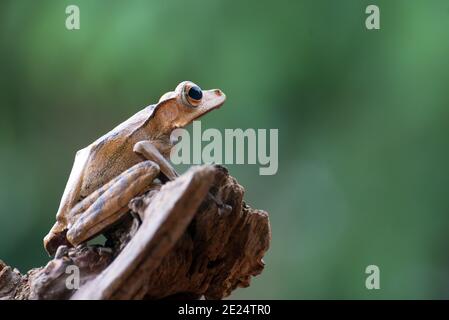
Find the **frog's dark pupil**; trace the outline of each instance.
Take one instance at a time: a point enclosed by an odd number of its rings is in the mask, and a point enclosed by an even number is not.
[[[194,86],[190,88],[188,92],[189,97],[195,100],[201,100],[202,96],[202,92],[200,88],[198,86]]]

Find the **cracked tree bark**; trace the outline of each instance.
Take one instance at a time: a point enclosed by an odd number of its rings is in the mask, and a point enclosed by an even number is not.
[[[194,166],[180,177],[163,185],[155,183],[146,194],[131,201],[129,205],[132,212],[141,219],[129,215],[107,235],[109,240],[105,246],[91,245],[82,245],[75,248],[60,247],[54,259],[48,262],[46,266],[30,270],[24,275],[0,261],[0,299],[164,299],[168,298],[195,299],[203,297],[207,299],[220,299],[230,295],[236,288],[249,286],[251,277],[260,274],[264,268],[263,257],[269,246],[271,237],[268,215],[265,211],[250,208],[243,200],[244,190],[223,166]],[[80,289],[69,289],[73,276],[67,269],[72,266],[78,267]]]

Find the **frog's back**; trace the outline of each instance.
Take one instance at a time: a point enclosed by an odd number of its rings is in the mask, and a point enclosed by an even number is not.
[[[133,147],[135,142],[145,139],[149,139],[142,130],[139,130],[151,117],[155,107],[152,105],[140,111],[85,148],[78,151],[63,195],[61,201],[57,216],[58,219],[65,220],[65,216],[75,204],[106,183],[127,169],[141,161],[138,155],[133,152]]]

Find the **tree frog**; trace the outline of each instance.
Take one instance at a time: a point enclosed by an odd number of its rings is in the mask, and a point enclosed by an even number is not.
[[[173,180],[178,175],[168,160],[173,143],[170,138],[172,131],[177,128],[184,127],[208,112],[222,106],[226,98],[225,94],[218,89],[204,91],[197,85],[189,81],[183,81],[175,89],[162,95],[158,102],[143,109],[85,148],[78,151],[56,216],[56,222],[44,239],[44,246],[48,253],[53,255],[61,244],[75,246],[85,242],[106,230],[128,212],[128,204],[131,199],[145,192],[154,179],[160,175],[166,179]]]

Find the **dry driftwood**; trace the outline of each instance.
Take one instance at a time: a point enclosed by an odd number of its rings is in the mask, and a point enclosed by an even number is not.
[[[91,245],[81,245],[75,248],[60,247],[55,257],[44,267],[33,269],[24,275],[0,261],[0,299],[150,299],[179,298],[196,299],[203,296],[207,299],[220,299],[229,295],[235,288],[249,286],[251,277],[260,274],[265,266],[262,259],[269,246],[271,235],[267,212],[250,208],[243,201],[244,189],[230,176],[225,168],[220,166],[200,166],[192,168],[175,180],[162,185],[154,184],[144,196],[133,199],[129,206],[140,218],[129,216],[107,235],[108,239],[107,246]],[[66,285],[69,275],[67,267],[76,265],[80,271],[80,288],[71,290]]]

